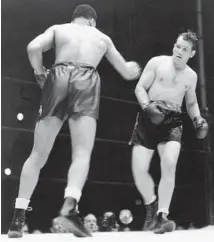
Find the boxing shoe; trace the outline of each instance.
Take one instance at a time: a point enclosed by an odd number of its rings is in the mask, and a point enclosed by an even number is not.
[[[157,222],[156,216],[157,210],[157,205],[158,207],[157,201],[154,201],[154,202],[148,205],[146,205],[146,216],[143,228],[143,231],[149,231],[153,230],[153,229],[155,226]]]
[[[157,223],[153,231],[156,234],[163,234],[167,232],[171,232],[175,230],[176,226],[175,222],[171,220],[168,220],[167,215],[163,213],[159,213],[157,216]]]
[[[18,209],[16,208],[14,212],[14,213],[11,225],[8,232],[8,237],[11,238],[18,238],[22,237],[23,233],[23,229],[25,224],[26,217],[25,214],[26,210],[22,209]],[[31,211],[33,209],[30,207],[28,207],[27,211]]]
[[[55,233],[72,233],[77,237],[90,237],[92,236],[90,232],[84,227],[84,224],[80,217],[78,216],[78,212],[76,208],[76,201],[72,198],[66,198],[66,200],[60,213],[60,216],[57,217],[53,220],[52,225],[52,229],[54,232]],[[68,204],[73,204],[72,207]]]

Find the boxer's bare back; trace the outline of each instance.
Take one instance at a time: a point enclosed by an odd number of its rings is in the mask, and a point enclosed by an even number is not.
[[[53,42],[54,40],[55,54],[55,63],[72,61],[74,62],[87,64],[92,66],[97,67],[103,56],[106,52],[109,39],[109,37],[104,34],[97,29],[90,26],[72,23],[66,24],[53,26],[47,31],[51,31],[51,34],[54,35]]]
[[[124,79],[129,80],[135,79],[139,76],[141,71],[139,66],[136,62],[132,61],[127,62],[123,57],[118,51],[109,37],[94,27],[90,26],[87,19],[76,19],[75,22],[68,23],[60,25],[55,25],[49,28],[42,34],[36,37],[28,46],[28,53],[29,59],[34,70],[36,75],[44,75],[44,70],[42,62],[42,53],[47,51],[52,48],[56,49],[55,50],[55,64],[63,62],[72,62],[89,65],[95,68],[97,67],[104,55],[107,59],[120,74]],[[33,54],[36,52],[36,56]]]

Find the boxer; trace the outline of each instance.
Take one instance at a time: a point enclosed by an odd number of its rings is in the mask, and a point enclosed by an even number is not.
[[[91,153],[94,145],[96,130],[96,121],[99,115],[100,91],[100,78],[96,68],[104,56],[108,60],[124,79],[131,80],[138,78],[141,74],[139,65],[134,61],[127,62],[118,51],[110,38],[96,28],[97,15],[94,9],[88,5],[80,5],[74,10],[71,23],[62,24],[52,26],[29,43],[27,50],[30,63],[34,71],[37,82],[42,89],[42,95],[37,123],[35,128],[33,149],[29,157],[24,164],[22,169],[19,190],[15,205],[15,209],[13,219],[7,235],[11,238],[22,237],[22,229],[25,219],[25,212],[27,209],[33,192],[38,182],[40,171],[46,163],[56,137],[60,130],[65,120],[68,120],[71,137],[72,163],[69,169],[67,178],[68,178],[64,196],[65,200],[58,217],[53,220],[53,228],[55,232],[70,232],[79,237],[86,237],[92,235],[85,227],[78,215],[77,206],[81,196],[83,187],[86,181],[89,169]],[[42,54],[52,48],[55,50],[55,62],[51,69],[47,70],[43,65]]]
[[[130,143],[133,145],[132,156],[132,170],[134,179],[136,186],[143,198],[146,208],[146,217],[143,230],[152,230],[156,233],[172,232],[176,226],[174,221],[168,219],[169,209],[174,189],[175,182],[176,166],[180,152],[182,131],[183,131],[181,106],[184,98],[186,103],[187,112],[192,121],[195,128],[197,138],[202,139],[206,137],[208,130],[208,125],[205,119],[201,115],[198,104],[195,90],[197,82],[197,74],[187,64],[188,60],[195,55],[195,48],[197,41],[197,37],[195,33],[188,31],[179,35],[174,45],[172,56],[158,56],[150,59],[145,68],[136,87],[135,93],[142,110],[138,113],[135,126]],[[161,168],[161,177],[158,189],[158,202],[154,190],[154,183],[152,178],[148,172],[153,155],[156,147],[160,156]]]

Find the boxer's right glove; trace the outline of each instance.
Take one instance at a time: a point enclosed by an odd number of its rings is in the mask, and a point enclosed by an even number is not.
[[[156,124],[157,125],[163,122],[165,118],[165,114],[160,110],[158,104],[154,102],[151,102],[147,104],[143,104],[142,107],[142,108],[147,114],[152,123]]]
[[[35,78],[37,82],[41,89],[43,89],[44,86],[47,79],[47,77],[50,71],[49,69],[44,68],[44,73],[43,74],[39,74],[39,75],[34,72]]]
[[[202,117],[200,116],[196,117],[193,120],[193,124],[195,128],[196,132],[196,137],[199,139],[204,139],[206,136],[208,132],[208,128],[209,129],[207,121]]]
[[[139,78],[142,73],[142,70],[140,66],[137,62],[131,61],[127,62],[126,61],[126,66],[128,70],[129,74],[125,79],[130,80],[134,80],[138,78]]]

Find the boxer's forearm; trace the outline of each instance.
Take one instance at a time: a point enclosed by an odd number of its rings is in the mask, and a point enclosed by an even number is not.
[[[130,69],[128,68],[127,63],[120,53],[115,49],[111,54],[110,50],[106,56],[109,61],[113,66],[118,73],[125,79],[130,79],[131,73],[130,74]]]
[[[31,65],[37,75],[43,74],[44,73],[43,62],[42,50],[39,48],[32,47],[29,45],[27,49],[28,57]]]
[[[193,103],[191,103],[186,105],[188,114],[189,116],[192,120],[196,117],[201,116],[200,110],[198,104],[198,102],[196,101]]]
[[[121,76],[125,79],[130,79],[130,72],[126,64],[125,60],[122,57],[117,59],[119,60],[114,62],[112,61],[114,67]]]
[[[149,102],[149,98],[147,93],[145,89],[142,87],[137,86],[135,90],[135,94],[138,101],[142,108],[146,107],[144,106],[147,105]]]

